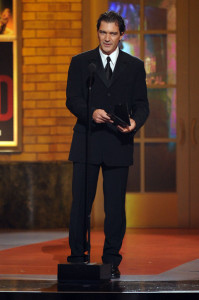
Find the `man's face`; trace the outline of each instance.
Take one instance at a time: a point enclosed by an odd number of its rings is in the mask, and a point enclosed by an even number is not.
[[[124,34],[120,34],[119,28],[117,23],[114,22],[108,23],[104,21],[101,21],[101,23],[98,32],[99,45],[103,53],[110,55],[117,47],[120,40],[122,39],[123,35]]]

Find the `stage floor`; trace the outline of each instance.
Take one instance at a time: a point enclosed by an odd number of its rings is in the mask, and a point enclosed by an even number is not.
[[[66,258],[69,253],[68,234],[66,231],[11,232],[0,232],[0,299],[8,293],[14,293],[19,296],[19,293],[40,293],[44,295],[66,293],[98,293],[108,293],[131,294],[137,295],[155,293],[199,293],[199,230],[156,229],[128,229],[126,234],[121,252],[123,259],[120,267],[121,275],[121,279],[99,284],[85,283],[62,286],[57,285],[57,264],[62,263],[66,263]],[[92,231],[91,236],[92,249],[91,250],[91,262],[95,262],[100,263],[103,244],[104,236],[102,231]]]

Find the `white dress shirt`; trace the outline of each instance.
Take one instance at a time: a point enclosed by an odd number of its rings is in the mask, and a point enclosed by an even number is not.
[[[119,48],[117,47],[115,51],[110,54],[111,55],[104,54],[100,48],[99,49],[100,54],[104,68],[105,68],[105,67],[107,63],[107,57],[109,56],[111,60],[110,63],[110,65],[113,72],[117,61],[117,60],[119,53]]]

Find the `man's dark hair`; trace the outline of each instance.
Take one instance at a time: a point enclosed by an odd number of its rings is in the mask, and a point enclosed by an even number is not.
[[[124,20],[119,14],[113,11],[108,11],[104,13],[100,15],[100,16],[97,22],[97,30],[99,30],[101,23],[101,21],[106,21],[104,22],[110,23],[114,22],[114,23],[118,24],[119,29],[120,33],[120,34],[124,33],[126,28]]]

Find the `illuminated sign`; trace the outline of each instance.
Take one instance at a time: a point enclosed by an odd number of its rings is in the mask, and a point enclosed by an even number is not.
[[[0,0],[0,152],[12,152],[21,150],[21,129],[19,133],[19,120],[21,122],[21,116],[19,119],[19,110],[20,104],[19,102],[20,96],[19,82],[18,82],[20,70],[18,67],[19,59],[19,54],[21,53],[21,49],[18,49],[19,47],[18,30],[19,32],[17,18],[20,13],[20,20],[21,18],[21,1],[13,0]]]

